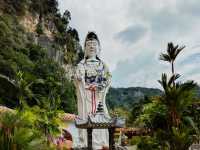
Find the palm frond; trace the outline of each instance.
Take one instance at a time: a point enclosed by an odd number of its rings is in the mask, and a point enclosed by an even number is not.
[[[197,87],[197,83],[195,83],[192,79],[191,81],[187,81],[187,82],[181,84],[180,87],[180,92],[190,91],[195,89]]]
[[[194,129],[196,133],[200,136],[200,132],[198,128],[192,118],[188,116],[184,117],[184,120],[188,122],[190,126]]]
[[[174,81],[178,79],[181,75],[179,74],[175,74],[171,76],[168,82],[168,86],[171,86],[173,82]]]
[[[162,53],[161,53],[159,57],[160,60],[171,62],[171,59],[168,54]]]
[[[167,52],[169,55],[174,47],[173,43],[171,42],[169,43],[168,44],[167,48]]]
[[[163,73],[160,81],[159,79],[158,81],[165,91],[166,89],[167,91],[167,74]]]
[[[179,53],[186,47],[184,46],[181,47],[177,49],[176,48],[175,55],[175,59]],[[178,45],[177,44],[177,46],[178,46]]]
[[[161,60],[168,61],[170,60],[170,62],[175,60],[177,56],[185,47],[186,46],[179,47],[179,45],[174,45],[172,42],[168,43],[167,50],[167,54],[163,54],[165,55],[167,55],[163,57],[163,55]]]

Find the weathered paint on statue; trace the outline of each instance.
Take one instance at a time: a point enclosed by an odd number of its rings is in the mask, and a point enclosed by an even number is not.
[[[108,69],[104,63],[100,58],[100,44],[97,35],[93,32],[89,32],[86,37],[85,44],[85,55],[83,60],[81,60],[76,69],[75,82],[77,94],[78,102],[78,114],[81,119],[87,119],[88,114],[96,112],[97,104],[101,101],[104,107],[104,111],[107,116],[109,117],[108,111],[106,106],[105,97],[107,92],[110,85],[111,77],[110,73]],[[93,130],[93,149],[101,149],[103,145],[104,146],[108,146],[108,131],[104,129],[95,129],[97,130]],[[84,129],[80,129],[79,132],[79,137],[80,145],[78,146],[84,147],[88,146],[87,145],[87,137],[86,130]]]

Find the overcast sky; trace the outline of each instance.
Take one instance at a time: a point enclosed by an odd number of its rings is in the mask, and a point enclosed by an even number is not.
[[[200,0],[58,0],[60,11],[63,12],[67,9],[71,12],[72,19],[69,26],[76,28],[79,34],[82,44],[88,31],[95,31],[99,37],[102,48],[101,57],[106,62],[110,69],[113,77],[112,82],[112,86],[117,87],[143,86],[148,87],[160,87],[157,81],[160,77],[162,72],[169,72],[171,66],[158,60],[159,55],[161,52],[166,50],[167,43],[172,41],[177,44],[186,46],[182,54],[178,57],[176,65],[176,72],[182,75],[181,80],[189,80],[193,79],[200,84]]]

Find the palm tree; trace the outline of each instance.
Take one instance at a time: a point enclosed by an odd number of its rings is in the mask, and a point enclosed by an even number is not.
[[[179,82],[175,83],[175,80],[179,78],[180,76],[181,75],[177,74],[172,75],[170,79],[168,81],[167,76],[165,73],[161,75],[163,76],[162,77],[161,80],[158,80],[164,90],[164,94],[161,98],[162,102],[168,107],[170,117],[172,125],[177,126],[181,123],[180,122],[181,117],[180,117],[184,111],[193,101],[192,96],[193,96],[193,92],[195,89],[197,85],[194,81],[189,81],[182,83]],[[173,84],[175,85],[172,85]]]
[[[171,42],[169,43],[168,44],[167,49],[167,53],[161,53],[159,59],[165,61],[169,62],[171,65],[171,67],[172,75],[176,74],[175,73],[174,64],[175,60],[178,55],[185,47],[186,46],[183,46],[179,47],[179,45],[173,46],[175,45]],[[175,84],[173,80],[173,85]]]
[[[167,113],[169,118],[167,135],[169,136],[169,140],[168,140],[170,147],[171,148],[175,150],[182,149],[187,149],[191,145],[194,140],[191,134],[191,131],[197,131],[191,123],[193,121],[190,119],[190,125],[189,129],[188,127],[184,122],[186,119],[187,121],[189,117],[183,114],[194,101],[194,92],[197,85],[194,81],[187,81],[182,83],[180,82],[176,82],[176,81],[180,76],[181,75],[175,73],[174,64],[175,61],[178,55],[185,47],[186,46],[179,47],[177,44],[175,47],[173,43],[168,43],[167,52],[168,53],[161,53],[160,58],[160,60],[166,61],[170,63],[171,65],[171,70],[172,74],[169,80],[167,76],[164,72],[162,75],[161,80],[158,81],[161,85],[164,90],[164,94],[161,98],[162,103],[167,107],[168,111]],[[195,133],[199,135],[199,131]]]
[[[163,73],[160,80],[158,80],[163,89],[163,93],[155,102],[152,98],[152,102],[143,106],[142,113],[136,121],[143,123],[145,127],[146,126],[154,129],[152,135],[156,137],[156,141],[162,146],[167,146],[167,148],[174,150],[187,150],[192,143],[199,140],[200,136],[200,132],[198,128],[198,123],[194,122],[191,114],[188,114],[188,107],[193,105],[196,100],[194,96],[197,85],[194,81],[178,82],[177,83],[177,79],[179,79],[180,75],[175,73],[174,63],[178,55],[185,47],[179,47],[178,45],[174,46],[173,43],[168,43],[167,53],[161,53],[160,58],[162,60],[169,62],[171,65],[172,76],[168,77],[166,73]]]

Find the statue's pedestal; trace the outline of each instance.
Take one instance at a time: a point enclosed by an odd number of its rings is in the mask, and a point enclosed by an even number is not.
[[[92,150],[92,133],[93,129],[108,129],[109,133],[109,150],[115,150],[115,146],[114,137],[115,128],[123,128],[125,125],[125,119],[117,118],[110,118],[106,116],[105,115],[103,111],[103,106],[100,101],[97,110],[98,111],[94,114],[88,115],[88,116],[87,120],[76,119],[75,124],[77,128],[86,129],[87,129],[87,136],[88,140],[87,141],[88,143],[87,148],[88,150]]]

